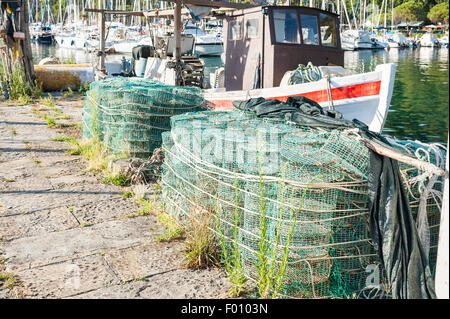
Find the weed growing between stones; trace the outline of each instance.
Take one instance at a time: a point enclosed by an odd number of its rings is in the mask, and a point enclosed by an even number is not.
[[[185,264],[187,268],[204,268],[219,264],[219,258],[213,231],[209,228],[212,223],[213,217],[212,213],[199,207],[194,207],[192,213],[187,216],[186,237],[184,252],[185,254]]]
[[[13,273],[6,272],[6,268],[5,263],[6,259],[4,257],[0,257],[0,286],[1,288],[5,288],[10,290],[14,288],[18,283],[18,279],[16,275],[12,274]]]

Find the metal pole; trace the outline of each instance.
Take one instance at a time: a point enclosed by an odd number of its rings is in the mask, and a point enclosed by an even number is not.
[[[446,167],[447,175],[444,182],[443,203],[441,211],[441,215],[438,246],[436,271],[435,284],[436,295],[440,299],[449,299],[449,178],[448,174],[449,168],[449,156],[447,151],[446,160]],[[447,144],[449,146],[449,138]]]

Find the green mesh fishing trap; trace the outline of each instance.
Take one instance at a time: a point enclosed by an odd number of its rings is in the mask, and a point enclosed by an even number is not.
[[[368,230],[368,183],[367,178],[369,151],[349,132],[341,130],[327,130],[300,126],[272,119],[257,118],[252,114],[236,110],[227,112],[212,111],[189,113],[171,117],[171,131],[162,133],[163,147],[165,155],[162,178],[162,198],[166,211],[175,216],[182,222],[189,216],[201,211],[210,213],[214,217],[211,227],[217,238],[224,238],[228,244],[238,243],[244,275],[253,283],[257,283],[262,267],[272,268],[265,270],[282,273],[281,296],[293,298],[357,298],[372,285],[374,267],[380,270],[378,284],[383,285],[384,279]],[[439,226],[440,206],[429,199],[441,191],[441,183],[435,183],[433,187],[436,192],[426,195],[426,207],[430,229],[431,247],[437,245],[437,234]],[[405,185],[409,185],[411,202],[414,214],[414,198],[420,198],[423,192],[414,179],[421,173],[407,165],[401,164]],[[435,250],[430,249],[430,259],[435,261]],[[268,265],[262,266],[261,256],[265,256]],[[384,291],[389,292],[389,287],[383,286]]]
[[[110,154],[127,154],[132,157],[145,158],[150,157],[154,149],[161,146],[161,133],[170,130],[170,116],[200,110],[204,102],[199,88],[173,86],[165,85],[159,82],[147,79],[115,77],[92,83],[86,96],[83,110],[82,133],[84,138],[93,138],[98,137],[105,145]]]

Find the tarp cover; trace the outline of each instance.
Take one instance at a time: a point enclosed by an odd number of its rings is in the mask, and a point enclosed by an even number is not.
[[[368,173],[369,191],[369,227],[373,243],[386,274],[391,290],[393,298],[407,298],[412,299],[435,298],[434,282],[426,255],[423,250],[417,229],[422,225],[415,225],[405,191],[403,187],[397,161],[370,151],[370,156]],[[342,114],[336,111],[326,111],[315,101],[300,96],[298,97],[289,97],[286,102],[256,98],[241,102],[236,100],[233,105],[239,109],[247,111],[255,112],[258,117],[275,117],[296,123],[300,125],[335,129],[358,128],[361,136],[389,148],[393,149],[390,144],[384,137],[368,130],[367,125],[357,120],[349,121],[342,118]]]

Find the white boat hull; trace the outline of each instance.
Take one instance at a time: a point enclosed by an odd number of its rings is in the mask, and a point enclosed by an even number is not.
[[[224,52],[223,43],[196,43],[194,49],[194,54],[198,56],[220,56]]]
[[[385,64],[377,66],[374,72],[365,73],[341,77],[331,77],[330,82],[332,100],[329,99],[327,78],[319,81],[287,86],[262,89],[257,89],[245,91],[224,91],[224,89],[214,89],[204,90],[204,98],[211,103],[211,107],[215,109],[230,109],[234,108],[232,101],[244,101],[251,98],[262,97],[268,99],[278,99],[284,101],[291,96],[304,96],[317,102],[326,109],[333,105],[335,109],[343,114],[343,117],[349,120],[357,119],[368,125],[370,130],[376,132],[381,132],[387,116],[393,89],[396,68],[396,64]]]

